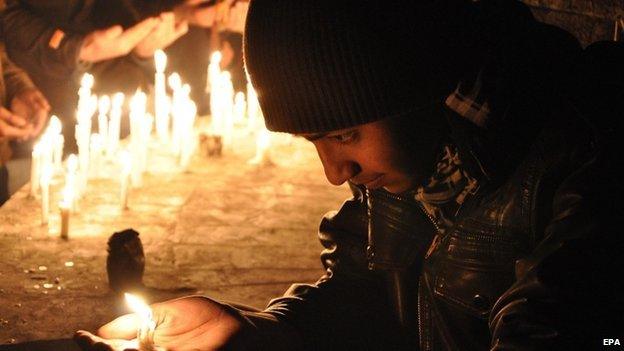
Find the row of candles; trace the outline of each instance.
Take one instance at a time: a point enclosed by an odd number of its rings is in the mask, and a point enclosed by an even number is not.
[[[170,150],[177,158],[182,170],[187,168],[197,143],[194,127],[197,111],[196,104],[190,99],[190,86],[183,83],[179,75],[174,72],[165,80],[166,56],[161,50],[155,53],[154,117],[146,111],[147,95],[138,90],[129,101],[130,132],[125,149],[120,148],[120,129],[125,97],[121,92],[110,97],[106,95],[98,97],[91,92],[94,82],[93,76],[87,73],[82,78],[76,115],[75,136],[79,154],[68,156],[64,170],[62,160],[64,142],[62,131],[63,126],[59,118],[52,116],[47,128],[32,151],[31,181],[30,196],[41,194],[42,224],[48,224],[50,209],[50,183],[53,175],[64,171],[65,182],[59,207],[61,215],[61,237],[68,238],[70,213],[78,209],[78,201],[86,192],[89,178],[100,178],[106,163],[117,163],[119,168],[120,204],[122,209],[128,208],[128,195],[131,188],[142,187],[142,176],[147,168],[150,139],[154,128],[159,147]],[[208,81],[211,94],[211,133],[220,136],[225,147],[231,146],[234,125],[243,126],[250,132],[256,131],[256,156],[249,162],[256,163],[267,163],[270,135],[264,126],[255,91],[248,85],[247,100],[241,91],[234,96],[230,74],[220,69],[221,53],[214,52],[208,70]],[[97,113],[98,133],[92,133],[92,117]],[[171,98],[167,93],[167,83],[172,92]]]

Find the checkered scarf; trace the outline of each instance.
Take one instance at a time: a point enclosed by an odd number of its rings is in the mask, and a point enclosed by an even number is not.
[[[448,143],[444,148],[433,175],[429,179],[426,184],[418,188],[414,194],[414,198],[423,205],[424,209],[436,223],[441,234],[445,233],[447,229],[451,227],[458,212],[467,197],[475,193],[479,187],[477,180],[464,169],[456,146]],[[465,82],[459,84],[456,90],[446,99],[445,103],[449,108],[479,127],[484,127],[490,113],[490,108],[481,94],[481,73],[472,85]]]

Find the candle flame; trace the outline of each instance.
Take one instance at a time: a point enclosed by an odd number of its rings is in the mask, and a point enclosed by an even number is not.
[[[88,73],[86,73],[82,76],[81,83],[81,87],[89,89],[91,89],[94,83],[94,76]]]
[[[43,184],[49,184],[52,178],[53,170],[51,165],[47,164],[43,167],[42,173],[40,179],[40,183]]]
[[[74,197],[74,193],[73,188],[71,184],[66,184],[62,191],[62,201],[59,203],[59,207],[64,208],[71,208],[73,203]]]
[[[108,95],[104,95],[99,98],[98,106],[99,114],[102,115],[106,115],[108,112],[111,104],[111,100],[109,96]]]
[[[147,321],[151,321],[152,317],[152,312],[150,308],[144,301],[144,300],[137,296],[129,293],[124,293],[126,303],[131,310],[139,316],[142,320]]]
[[[50,119],[49,124],[46,130],[46,133],[52,134],[57,135],[55,134],[60,134],[62,130],[62,124],[59,118],[55,115],[54,115],[50,117]]]
[[[182,84],[180,75],[176,72],[174,72],[168,77],[168,81],[169,85],[173,90],[177,90],[181,88]]]
[[[122,167],[122,173],[125,177],[131,173],[132,165],[132,158],[130,152],[127,150],[122,150],[119,155],[120,159],[120,163]]]
[[[156,50],[154,54],[154,56],[156,72],[161,73],[163,73],[166,67],[167,63],[167,57],[163,50]]]
[[[121,109],[121,107],[125,98],[125,96],[123,93],[119,92],[118,92],[114,94],[112,98],[112,103],[113,109]]]
[[[67,159],[67,168],[69,173],[76,173],[78,168],[78,158],[76,154],[70,154]]]
[[[220,51],[216,51],[214,52],[213,52],[210,59],[210,63],[213,64],[219,64],[222,59],[222,55]]]

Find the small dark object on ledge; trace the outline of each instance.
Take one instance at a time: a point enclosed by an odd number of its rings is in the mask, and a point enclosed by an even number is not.
[[[108,245],[107,270],[109,285],[113,291],[120,293],[139,290],[143,288],[142,278],[144,273],[145,261],[143,247],[139,237],[139,233],[132,229],[127,229],[120,232],[116,232],[109,238]]]

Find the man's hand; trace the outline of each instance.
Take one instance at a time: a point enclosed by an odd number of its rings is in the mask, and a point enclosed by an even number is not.
[[[158,25],[155,26],[148,35],[141,40],[136,46],[133,51],[136,55],[142,58],[148,58],[153,56],[155,51],[159,49],[164,49],[188,31],[188,23],[184,21],[177,23],[173,12],[165,12],[160,15]]]
[[[152,305],[153,317],[157,324],[154,334],[154,344],[160,348],[178,350],[219,350],[226,346],[230,346],[240,335],[245,323],[236,310],[204,297],[196,296],[191,296]],[[86,331],[78,331],[74,338],[83,350],[115,351],[136,348],[137,327],[139,323],[139,319],[136,313],[122,316],[103,326],[97,331],[98,337]]]
[[[47,100],[39,90],[34,88],[30,88],[21,91],[14,96],[11,102],[11,111],[15,114],[31,124],[33,128],[30,137],[37,137],[42,131],[48,119],[48,114],[50,110],[50,106]]]
[[[32,124],[28,123],[26,119],[14,114],[10,111],[5,108],[0,106],[0,138],[7,138],[11,140],[16,140],[23,141],[28,139],[32,133],[33,129]]]
[[[155,27],[162,21],[157,17],[150,17],[125,30],[119,24],[105,29],[92,32],[85,37],[79,56],[80,60],[87,62],[96,62],[127,55],[146,37],[150,34]]]

